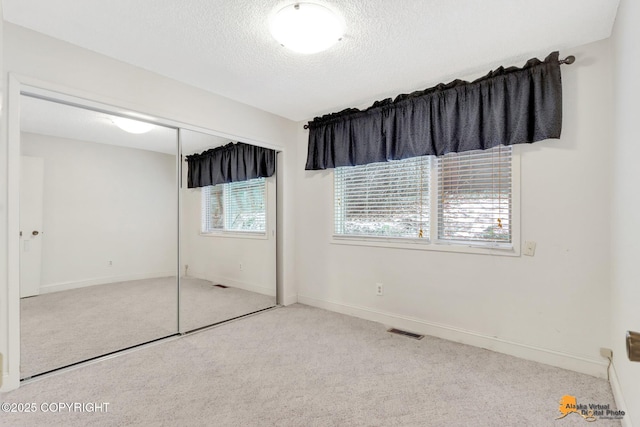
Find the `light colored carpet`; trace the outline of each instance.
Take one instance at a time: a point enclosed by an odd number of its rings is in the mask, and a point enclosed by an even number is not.
[[[181,283],[182,290],[181,301],[182,310],[180,319],[183,330],[188,331],[227,320],[277,305],[275,297],[231,287],[225,289],[216,287],[209,281],[192,278],[182,278]]]
[[[566,394],[575,395],[580,403],[614,404],[608,383],[604,380],[484,350],[431,337],[418,341],[387,333],[383,325],[301,305],[295,305],[270,311],[215,328],[30,383],[1,397],[6,402],[34,402],[39,406],[44,402],[110,402],[108,413],[3,414],[0,422],[13,426],[117,426],[461,426],[584,426],[586,422],[575,413],[557,422],[559,399]],[[592,425],[602,426],[621,425],[618,421],[599,420]]]
[[[105,284],[41,295],[21,300],[21,373],[23,378],[177,333],[177,290],[175,277],[167,277]],[[181,281],[181,297],[183,330],[187,331],[236,317],[275,305],[275,298],[235,288],[222,289],[205,280],[184,277]]]

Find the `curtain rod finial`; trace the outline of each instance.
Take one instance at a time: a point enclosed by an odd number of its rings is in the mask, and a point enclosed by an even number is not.
[[[308,124],[304,124],[306,125],[303,125],[303,128],[306,129],[304,130],[309,129],[309,125]]]
[[[574,63],[576,58],[572,55],[568,56],[563,60],[558,61],[562,64],[566,64],[569,65]]]

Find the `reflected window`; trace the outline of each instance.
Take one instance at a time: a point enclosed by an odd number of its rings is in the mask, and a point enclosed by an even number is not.
[[[242,232],[265,233],[266,225],[265,178],[258,178],[252,180],[207,186],[202,188],[202,233],[208,233],[229,231],[236,232]]]

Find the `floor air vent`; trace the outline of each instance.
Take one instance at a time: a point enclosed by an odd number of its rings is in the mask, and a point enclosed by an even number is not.
[[[402,330],[394,328],[387,330],[387,332],[388,332],[404,336],[418,340],[422,339],[425,335],[422,335]]]
[[[225,289],[229,287],[221,284],[217,284],[213,286],[216,287]]]

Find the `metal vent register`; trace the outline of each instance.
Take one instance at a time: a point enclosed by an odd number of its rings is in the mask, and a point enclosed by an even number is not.
[[[394,328],[390,328],[387,332],[393,333],[395,334],[404,336],[418,340],[422,339],[425,335],[422,335],[402,330]]]

